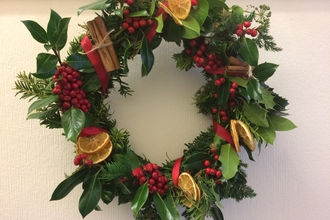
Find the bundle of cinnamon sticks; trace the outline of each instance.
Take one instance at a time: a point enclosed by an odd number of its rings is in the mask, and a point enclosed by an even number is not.
[[[249,73],[249,65],[245,62],[236,58],[231,56],[229,59],[230,61],[230,65],[226,66],[226,72],[228,75],[235,76],[240,76],[247,77]]]
[[[106,71],[109,72],[119,69],[120,67],[119,61],[110,37],[107,30],[102,17],[98,16],[93,20],[89,21],[88,20],[87,24],[90,34],[94,42],[95,47],[96,47]]]

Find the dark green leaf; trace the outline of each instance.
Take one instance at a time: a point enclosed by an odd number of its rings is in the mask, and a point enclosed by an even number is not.
[[[275,97],[272,92],[272,91],[269,90],[265,88],[261,87],[262,95],[262,99],[261,103],[265,104],[265,107],[268,109],[273,109],[275,105],[274,98]]]
[[[144,37],[142,42],[141,51],[141,57],[143,65],[146,71],[145,73],[142,73],[142,76],[144,76],[148,75],[152,68],[154,63],[154,56],[150,46],[150,42]]]
[[[250,65],[255,67],[258,65],[259,53],[257,46],[254,41],[248,38],[244,38],[241,44],[240,49],[240,53],[243,59]]]
[[[157,212],[161,218],[163,220],[175,220],[180,219],[180,215],[174,203],[172,196],[168,196],[166,200],[164,201],[158,193],[157,191],[153,196],[153,199]]]
[[[45,119],[45,118],[53,116],[60,108],[57,104],[55,107],[52,107],[44,111],[36,112],[37,113],[32,113],[28,115],[27,119]]]
[[[33,73],[32,75],[37,78],[42,79],[47,79],[51,77],[56,73],[57,69],[55,66],[51,71],[47,72],[39,73]]]
[[[60,51],[65,45],[67,41],[67,37],[68,27],[70,20],[70,18],[62,18],[59,22],[59,24],[57,30],[54,34],[53,36],[54,42],[54,46],[57,51]]]
[[[206,159],[210,158],[210,155],[205,153],[196,153],[194,154],[193,154],[187,158],[182,162],[182,166],[189,170],[201,170],[204,166],[203,164]]]
[[[103,185],[102,190],[102,194],[101,198],[104,203],[107,204],[111,203],[116,195],[117,189],[116,182],[114,181],[109,181],[111,182],[105,185]]]
[[[142,11],[133,12],[129,14],[129,17],[145,17],[150,16],[148,12],[145,10],[140,10]]]
[[[207,0],[198,0],[198,5],[196,6],[191,8],[191,12],[190,13],[195,19],[199,24],[200,27],[202,27],[208,15],[209,7],[209,2],[208,4]]]
[[[82,183],[88,172],[88,169],[81,169],[74,173],[59,184],[54,191],[52,195],[51,200],[59,200],[63,198],[71,192],[74,187],[81,183]]]
[[[110,6],[111,4],[109,0],[98,0],[94,2],[87,5],[83,6],[78,9],[78,15],[80,15],[83,11],[88,10],[103,10]]]
[[[121,191],[124,195],[128,195],[132,193],[131,192],[126,186],[126,185],[119,180],[117,180],[116,183],[118,187],[119,187]]]
[[[46,53],[39,53],[37,56],[37,74],[47,73],[52,71],[55,68],[58,61],[57,57],[55,55]]]
[[[146,183],[142,185],[141,185],[136,192],[131,204],[131,209],[135,217],[138,213],[145,203],[147,201],[149,193],[148,185]]]
[[[230,85],[231,87],[229,80],[226,80],[225,83],[217,87],[217,93],[218,95],[217,102],[220,107],[224,107],[228,101],[229,95]]]
[[[173,19],[167,19],[164,21],[164,25],[162,31],[163,34],[162,35],[165,41],[171,42],[175,42],[178,45],[180,45],[182,36],[182,30],[181,26],[177,25],[174,21]],[[174,33],[176,34],[173,34]]]
[[[271,63],[265,63],[258,65],[253,71],[253,75],[260,81],[264,82],[265,81],[274,74],[276,70],[279,65]]]
[[[74,53],[69,56],[66,61],[68,65],[75,69],[79,71],[82,69],[89,69],[93,68],[93,66],[92,64],[86,55],[85,55]]]
[[[258,127],[257,131],[256,131],[262,138],[265,142],[273,145],[276,137],[276,133],[274,128],[272,124],[270,122],[268,127]]]
[[[222,213],[219,207],[215,205],[214,204],[210,210],[212,214],[213,219],[216,220],[224,220],[223,214]]]
[[[61,18],[59,14],[58,14],[53,10],[51,10],[50,18],[47,27],[47,32],[49,40],[49,41],[51,45],[48,45],[48,47],[51,47],[46,49],[50,49],[54,46],[55,42],[53,37],[55,32],[56,32],[60,22]]]
[[[61,124],[64,130],[65,134],[66,138],[73,142],[76,143],[77,137],[84,127],[85,123],[85,117],[84,112],[79,109],[72,107],[66,111],[65,112],[62,117],[61,120]]]
[[[29,108],[28,109],[28,115],[33,111],[39,108],[41,108],[49,105],[57,101],[59,97],[58,95],[50,95],[45,98],[39,99],[31,104]]]
[[[291,120],[290,122],[290,120],[280,116],[274,115],[269,115],[268,117],[271,123],[276,131],[286,131],[291,130],[297,127],[296,126]]]
[[[80,198],[79,203],[79,208],[80,214],[84,217],[94,210],[98,203],[101,198],[102,193],[102,189],[100,181],[98,178],[98,173],[96,173],[83,183],[83,186],[84,190]]]
[[[82,89],[83,89],[85,93],[87,93],[98,90],[101,86],[100,80],[99,79],[97,75],[98,74],[92,73],[90,74],[88,74],[84,75],[83,80],[83,85]]]
[[[259,80],[254,79],[250,79],[247,83],[246,88],[248,94],[251,98],[256,100],[260,102],[264,101],[263,100],[261,87],[258,81]]]
[[[239,161],[239,157],[237,153],[230,144],[226,144],[221,146],[221,151],[219,160],[221,161],[222,165],[221,167],[222,171],[223,177],[228,180],[235,176],[238,170]]]
[[[259,105],[252,103],[248,103],[244,102],[243,107],[243,113],[246,118],[251,122],[259,126],[266,127],[270,126],[266,117],[267,113],[267,111],[259,106]]]
[[[128,58],[129,52],[131,49],[133,45],[131,43],[125,50],[123,59],[124,63],[123,73],[126,74],[129,72],[128,63]]]
[[[24,20],[26,21],[22,21],[23,23],[27,28],[31,34],[34,39],[40,43],[47,43],[48,41],[48,37],[46,32],[39,24],[34,21],[28,20]]]

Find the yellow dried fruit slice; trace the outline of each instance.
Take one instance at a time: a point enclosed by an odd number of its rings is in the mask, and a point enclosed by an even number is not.
[[[236,128],[236,120],[231,120],[230,123],[230,129],[231,135],[233,139],[234,145],[236,152],[240,152],[240,147],[238,134]]]
[[[82,152],[87,153],[93,153],[98,151],[105,147],[110,141],[110,137],[108,133],[104,132],[102,132],[102,133],[90,136],[83,136],[78,138],[76,145]]]
[[[191,202],[193,201],[198,202],[200,198],[200,190],[198,186],[191,175],[188,173],[184,172],[180,174],[178,181],[178,185],[183,191],[185,195],[185,197],[183,200],[184,205],[188,206],[186,207],[191,207],[193,203]]]
[[[191,0],[168,0],[169,8],[173,13],[175,15],[180,19],[184,20],[185,19],[186,19],[190,12],[191,8]]]
[[[103,161],[107,158],[108,158],[112,151],[113,146],[111,141],[109,141],[106,145],[105,147],[104,147],[100,150],[96,152],[92,153],[88,153],[88,155],[86,159],[87,160],[89,159],[93,161],[93,164],[95,164],[99,163]],[[81,151],[81,149],[77,147],[76,148],[76,154],[79,155],[84,153],[86,152]]]
[[[242,137],[244,142],[251,151],[254,151],[256,147],[255,141],[249,128],[245,123],[239,120],[237,120],[236,123],[236,130],[239,136]]]
[[[158,2],[158,6],[162,8],[174,19],[175,23],[181,26],[183,26],[183,25],[181,21],[168,7],[161,2]]]

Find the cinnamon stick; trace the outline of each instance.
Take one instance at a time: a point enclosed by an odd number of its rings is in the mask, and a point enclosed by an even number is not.
[[[226,72],[228,75],[235,76],[248,76],[249,67],[247,66],[227,66],[226,68]]]
[[[229,59],[230,60],[230,64],[233,66],[247,66],[249,65],[245,62],[236,58],[231,56]]]
[[[118,58],[110,37],[107,30],[103,20],[102,17],[98,16],[94,19],[95,21],[97,26],[102,36],[102,39],[104,39],[104,43],[107,44],[111,44],[106,47],[108,50],[110,54],[114,65],[116,70],[120,68],[120,66]]]
[[[115,67],[113,62],[111,56],[106,47],[102,47],[101,42],[102,44],[103,39],[101,34],[94,20],[90,20],[92,21],[88,21],[87,24],[88,28],[96,47],[99,47],[101,44],[101,47],[97,49],[98,52],[100,56],[102,62],[104,66],[106,71],[109,72],[115,70]]]

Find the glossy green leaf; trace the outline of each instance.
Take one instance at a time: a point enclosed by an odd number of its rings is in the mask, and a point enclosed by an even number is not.
[[[228,7],[225,3],[225,1],[219,0],[208,0],[208,2],[211,10],[211,8],[219,8],[228,9]],[[221,9],[220,11],[222,11]]]
[[[240,16],[243,16],[244,12],[244,9],[241,7],[237,5],[234,5],[230,8],[232,8],[232,13]]]
[[[245,61],[250,65],[255,67],[258,65],[259,53],[258,48],[254,41],[248,38],[244,38],[241,44],[240,49],[240,54]]]
[[[37,59],[37,74],[46,73],[50,72],[51,71],[56,67],[58,60],[56,56],[52,54],[44,53],[39,53],[37,56],[36,61]]]
[[[163,34],[162,35],[165,41],[174,42],[178,45],[180,45],[182,37],[183,32],[182,27],[176,24],[173,19],[167,19],[164,21],[164,25],[162,31]],[[173,34],[174,33],[176,34]]]
[[[208,15],[209,8],[209,4],[207,0],[198,0],[198,5],[194,7],[191,8],[191,12],[190,13],[195,19],[199,24],[200,27],[203,27],[203,25]]]
[[[146,71],[146,72],[141,75],[144,76],[148,75],[152,68],[154,63],[154,56],[151,48],[150,43],[146,38],[147,37],[143,37],[143,39],[140,53],[141,55],[142,62],[144,67]]]
[[[271,63],[265,63],[258,65],[253,71],[253,76],[257,78],[259,81],[264,82],[275,73],[276,70],[279,65]]]
[[[181,21],[183,25],[182,32],[182,38],[191,39],[195,38],[200,36],[200,26],[198,22],[190,15],[188,15],[188,17],[186,19],[182,20]]]
[[[203,164],[206,159],[210,158],[210,155],[205,153],[197,153],[193,154],[187,158],[186,157],[182,163],[182,166],[189,170],[200,170],[204,168],[204,166]]]
[[[27,118],[28,119],[42,119],[53,116],[60,108],[58,105],[55,105],[48,109],[47,110],[34,113],[30,113]]]
[[[268,109],[274,109],[275,103],[274,99],[275,97],[272,92],[272,91],[267,89],[263,87],[261,87],[262,95],[262,99],[261,103],[265,104],[265,107]]]
[[[158,33],[162,33],[164,25],[163,19],[163,15],[161,13],[159,16],[155,17],[156,20],[158,25],[157,26],[156,32]]]
[[[88,169],[80,169],[64,180],[57,186],[53,193],[51,197],[51,200],[59,200],[63,198],[71,192],[74,187],[83,182],[88,172]]]
[[[77,137],[84,127],[85,123],[85,116],[83,111],[77,108],[71,107],[71,108],[64,112],[64,113],[61,119],[61,124],[64,130],[66,138],[71,141],[74,143],[76,143]]]
[[[230,144],[226,144],[221,146],[220,158],[218,159],[220,160],[222,164],[221,167],[222,173],[224,178],[228,180],[234,177],[236,173],[238,170],[239,161],[239,157],[237,153]]]
[[[97,75],[97,74],[93,73],[95,74],[91,73],[93,74],[86,74],[83,78],[83,85],[82,89],[83,89],[85,93],[87,93],[98,90],[100,87],[101,89],[101,84],[99,79]]]
[[[86,55],[75,53],[70,55],[69,55],[67,59],[66,60],[67,64],[73,68],[79,71],[82,69],[89,69],[93,68],[93,66],[89,59]]]
[[[275,130],[271,124],[270,126],[266,127],[259,127],[257,131],[257,132],[262,138],[266,143],[271,144],[273,145],[276,138],[276,134]]]
[[[247,83],[246,88],[248,95],[253,99],[262,102],[263,100],[262,92],[261,87],[258,81],[259,80],[254,79],[250,79]]]
[[[217,95],[218,93],[217,103],[220,107],[224,107],[228,101],[229,95],[230,85],[231,87],[229,80],[226,80],[225,83],[217,87]]]
[[[79,200],[79,211],[83,218],[86,216],[96,208],[98,203],[101,198],[102,192],[102,188],[101,183],[98,177],[98,173],[97,173],[92,176],[89,177],[83,184],[83,188],[84,190]]]
[[[59,99],[59,96],[57,95],[50,95],[44,98],[40,99],[39,99],[34,102],[29,106],[28,111],[28,115],[33,111],[39,108],[45,107],[55,102]]]
[[[96,1],[86,5],[79,8],[77,13],[78,13],[79,16],[83,11],[88,10],[103,10],[110,6],[111,4],[109,0],[96,0]]]
[[[24,20],[26,21],[22,21],[22,22],[27,28],[31,34],[34,39],[40,43],[47,43],[48,41],[48,36],[45,30],[39,24],[34,21],[28,20]]]
[[[288,131],[293,129],[297,127],[293,122],[288,119],[285,118],[280,116],[274,115],[269,115],[268,117],[271,123],[276,131]]]
[[[58,27],[54,34],[53,33],[54,46],[57,51],[60,51],[65,45],[67,41],[67,37],[68,27],[70,20],[70,18],[62,18],[59,22]]]
[[[149,193],[148,185],[146,183],[142,185],[141,185],[136,192],[131,204],[131,209],[135,217],[136,217],[138,213],[145,203],[147,201]]]
[[[117,187],[120,188],[121,192],[125,195],[127,195],[131,194],[131,192],[124,183],[119,180],[115,180],[116,182]]]
[[[180,219],[180,215],[178,211],[176,205],[175,207],[174,201],[171,195],[170,195],[165,199],[167,200],[163,200],[157,191],[153,196],[153,199],[157,212],[161,218],[163,220],[175,220]]]
[[[269,125],[267,118],[266,119],[267,112],[266,110],[262,108],[258,105],[257,104],[244,102],[243,107],[243,113],[246,118],[251,122],[259,126],[264,127],[268,127]]]
[[[128,15],[131,17],[145,17],[150,16],[148,12],[145,10],[140,10],[142,11],[133,12]]]
[[[219,207],[215,205],[213,205],[210,210],[212,214],[213,219],[216,220],[224,220],[223,214],[222,213]]]
[[[153,16],[151,15],[153,15],[155,11],[156,1],[155,0],[151,0],[150,5],[149,11],[149,15]]]
[[[50,17],[47,27],[47,34],[49,39],[50,45],[47,46],[52,47],[55,43],[54,39],[53,37],[59,26],[60,20],[61,20],[61,16],[53,10],[51,10]],[[48,48],[46,49],[50,49],[52,48]]]

